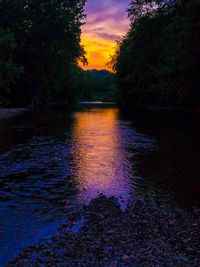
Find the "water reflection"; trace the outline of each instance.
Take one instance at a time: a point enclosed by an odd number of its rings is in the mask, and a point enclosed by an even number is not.
[[[159,205],[164,203],[170,206],[186,207],[199,206],[200,200],[200,186],[199,179],[200,167],[199,163],[200,157],[200,130],[198,130],[199,119],[189,114],[187,118],[184,114],[177,117],[173,114],[156,112],[136,112],[132,114],[130,120],[122,116],[115,107],[102,105],[96,106],[79,107],[78,111],[71,113],[67,110],[61,108],[40,110],[0,124],[0,255],[0,266],[4,266],[6,262],[22,248],[35,242],[48,233],[52,233],[61,223],[66,221],[68,212],[79,207],[79,201],[87,203],[100,192],[110,196],[122,197],[121,202],[123,208],[126,204],[129,195],[133,193],[135,197],[142,198],[153,204]]]
[[[100,109],[94,109],[83,112],[78,112],[74,115],[75,119],[74,125],[74,129],[72,137],[74,158],[76,171],[75,175],[77,180],[78,187],[80,192],[79,197],[81,201],[88,202],[99,193],[103,193],[109,196],[113,195],[117,197],[121,197],[124,201],[128,199],[130,191],[130,186],[127,185],[131,182],[133,172],[131,163],[128,160],[128,153],[123,145],[123,129],[119,130],[118,109],[114,108]]]

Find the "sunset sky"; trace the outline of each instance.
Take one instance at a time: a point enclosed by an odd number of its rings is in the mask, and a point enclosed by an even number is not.
[[[86,24],[82,29],[82,46],[83,44],[87,53],[88,66],[84,67],[86,69],[107,69],[106,64],[109,60],[110,56],[113,52],[115,45],[115,41],[120,39],[121,36],[127,31],[129,23],[127,16],[126,8],[127,8],[130,1],[131,0],[87,0],[85,11],[87,15]]]

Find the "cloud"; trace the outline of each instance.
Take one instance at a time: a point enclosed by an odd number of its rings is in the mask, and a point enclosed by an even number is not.
[[[102,47],[107,47],[108,48],[110,46],[96,41],[92,41],[92,44]]]
[[[98,52],[91,52],[90,55],[91,57],[98,58],[100,55],[100,53]]]
[[[126,8],[128,7],[129,0],[88,0],[86,4],[86,8],[87,18],[86,23],[82,29],[82,43],[85,47],[87,53],[89,64],[88,68],[95,68],[94,64],[98,68],[105,68],[110,56],[113,52],[115,45],[115,41],[120,39],[124,35],[128,28],[129,22],[127,18]],[[99,56],[93,56],[97,54]]]
[[[103,33],[98,33],[99,37],[101,37],[101,38],[113,41],[114,40],[115,41],[119,39],[120,39],[121,36],[113,34]]]

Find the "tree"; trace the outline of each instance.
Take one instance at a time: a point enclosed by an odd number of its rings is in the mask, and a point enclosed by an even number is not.
[[[177,0],[166,1],[136,0],[131,2],[128,14],[131,21],[130,29],[123,39],[118,43],[116,51],[112,59],[113,68],[116,72],[118,82],[120,89],[121,103],[130,106],[165,105],[196,107],[200,104],[200,84],[198,76],[199,62],[200,55],[199,50],[200,40],[199,29],[200,17],[198,11],[199,1],[193,0],[189,1]]]
[[[80,43],[81,26],[85,17],[83,8],[85,3],[85,0],[5,0],[0,0],[0,25],[11,30],[15,35],[16,39],[15,58],[16,63],[24,66],[24,74],[18,81],[13,88],[13,102],[29,105],[34,105],[49,101],[53,101],[53,97],[59,95],[70,96],[70,93],[62,93],[66,91],[74,90],[69,85],[73,84],[69,75],[75,68],[79,59],[86,63],[85,53],[83,48]],[[72,99],[68,99],[70,102]]]
[[[9,95],[11,92],[10,87],[11,87],[22,72],[22,67],[21,67],[17,65],[13,62],[13,52],[15,48],[16,44],[14,38],[14,34],[12,33],[8,30],[4,30],[4,29],[0,27],[0,105],[4,105],[9,104]]]

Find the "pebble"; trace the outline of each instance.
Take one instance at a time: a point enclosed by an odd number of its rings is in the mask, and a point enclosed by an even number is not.
[[[119,262],[115,261],[111,263],[110,266],[111,267],[117,267],[118,263]]]
[[[175,217],[174,213],[167,212],[160,208],[151,207],[139,200],[129,203],[125,211],[122,211],[113,197],[109,198],[101,195],[96,199],[92,200],[89,206],[84,206],[79,213],[73,212],[69,221],[61,227],[57,234],[52,236],[51,240],[42,241],[38,245],[27,248],[17,257],[13,259],[8,263],[7,267],[30,266],[105,266],[113,267],[128,266],[165,266],[169,267],[180,266],[200,266],[199,262],[200,256],[200,236],[199,232],[200,224],[200,218],[191,214],[187,216],[183,213]],[[76,222],[80,222],[81,217],[84,224],[77,228],[76,234],[72,233],[73,226]]]
[[[131,258],[127,255],[123,255],[123,260],[129,260]]]

